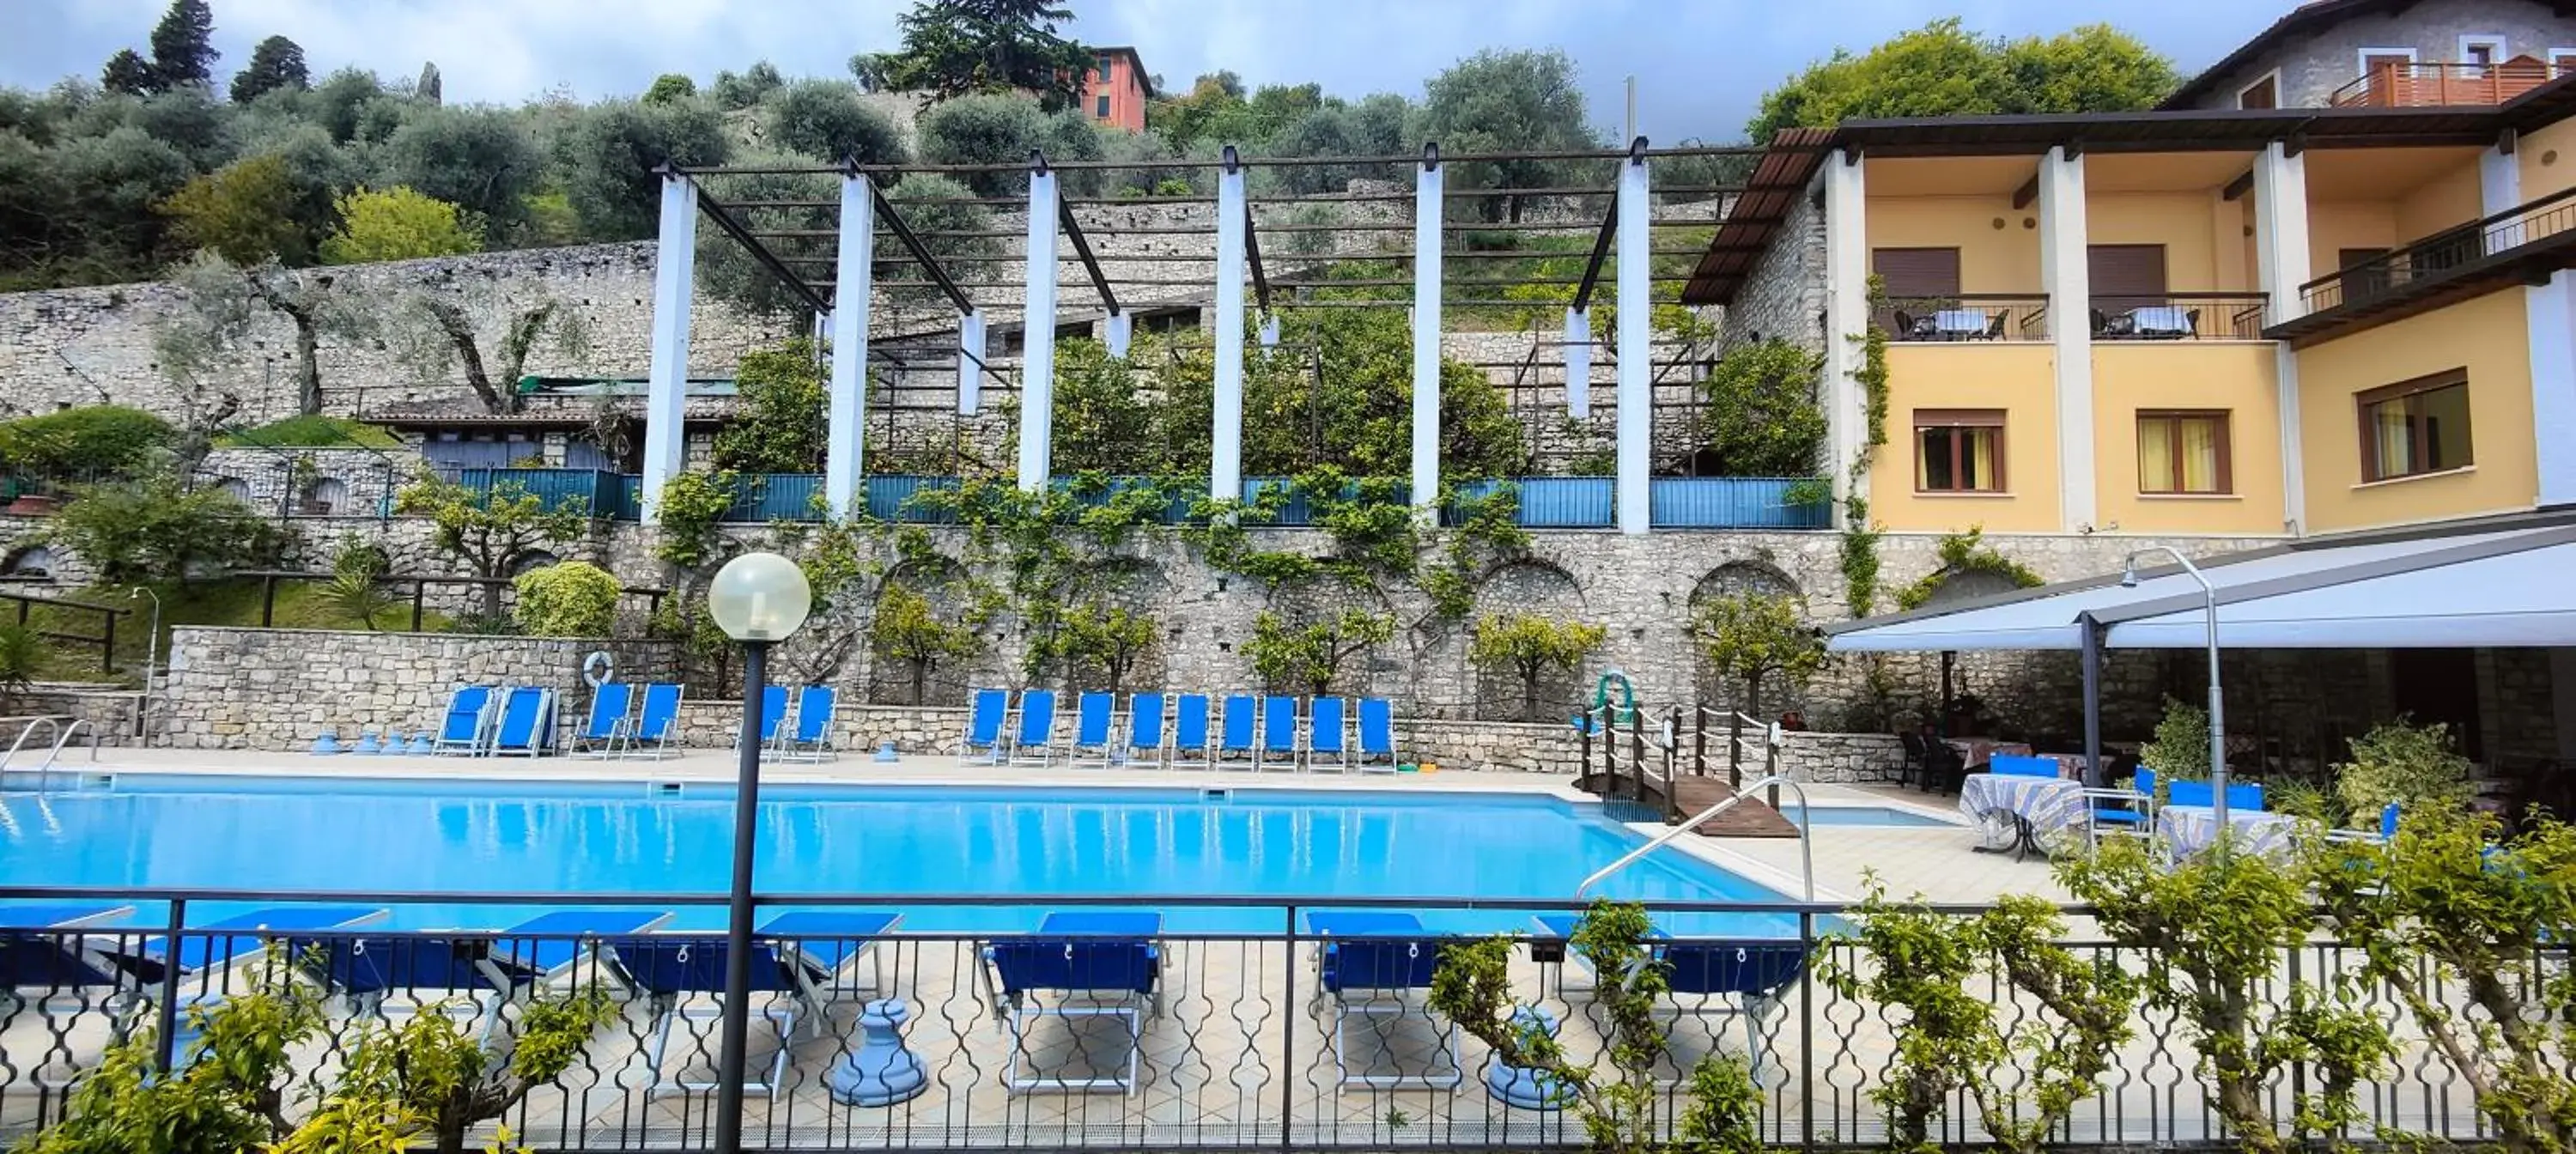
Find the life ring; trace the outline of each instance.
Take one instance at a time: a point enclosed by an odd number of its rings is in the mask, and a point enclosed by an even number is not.
[[[582,667],[583,677],[587,684],[594,688],[600,687],[609,680],[613,671],[613,657],[606,651],[594,651],[587,656]]]

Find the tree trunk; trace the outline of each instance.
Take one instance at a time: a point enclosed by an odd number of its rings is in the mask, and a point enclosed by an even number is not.
[[[926,693],[926,680],[929,663],[925,660],[915,659],[910,662],[911,668],[910,686],[911,690],[911,705],[918,706],[924,704]]]
[[[496,390],[483,361],[471,322],[454,303],[430,299],[425,306],[455,349],[468,384],[490,413],[499,414],[511,412],[511,400]]]
[[[499,621],[502,611],[502,584],[488,580],[481,585],[482,613],[487,623]],[[484,575],[488,578],[497,578],[499,573],[487,571]]]
[[[317,360],[318,330],[309,310],[296,309],[289,314],[295,322],[299,413],[306,416],[319,416],[323,408],[323,395]]]
[[[1536,670],[1524,671],[1523,701],[1520,720],[1526,722],[1537,722],[1537,704],[1540,675]]]

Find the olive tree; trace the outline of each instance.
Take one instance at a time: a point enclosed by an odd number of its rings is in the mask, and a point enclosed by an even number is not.
[[[1743,684],[1741,710],[1759,718],[1765,681],[1777,678],[1792,685],[1802,684],[1823,668],[1827,656],[1822,637],[1802,620],[1797,599],[1785,594],[1744,593],[1717,598],[1705,604],[1695,616],[1690,627],[1712,670]]]
[[[166,372],[178,377],[211,371],[224,358],[241,355],[259,337],[262,320],[281,319],[292,327],[297,412],[306,415],[320,415],[326,401],[317,352],[323,337],[355,337],[367,331],[371,320],[333,272],[295,273],[272,263],[248,267],[237,266],[212,253],[202,253],[171,278],[183,294],[187,307],[164,320],[156,329],[153,342]]]
[[[426,473],[396,495],[396,512],[432,520],[436,546],[461,560],[476,577],[483,578],[481,616],[487,624],[501,619],[503,580],[519,557],[543,545],[573,539],[583,531],[583,518],[573,510],[548,510],[544,499],[508,481],[482,491]]]
[[[1526,722],[1540,721],[1538,700],[1542,681],[1551,673],[1576,671],[1584,659],[1607,639],[1607,629],[1596,623],[1562,621],[1539,614],[1489,614],[1476,622],[1469,649],[1469,661],[1479,666],[1508,672],[1520,678],[1522,690],[1519,720]]]

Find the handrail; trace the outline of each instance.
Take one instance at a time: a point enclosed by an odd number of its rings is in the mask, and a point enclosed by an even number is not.
[[[39,725],[50,727],[58,743],[62,732],[62,722],[66,720],[78,720],[67,716],[41,715],[29,719],[13,742],[5,752],[0,752],[0,769],[6,769],[8,763],[25,745]]]
[[[97,763],[99,755],[98,732],[88,718],[73,718],[68,726],[60,727],[60,731],[46,759],[37,769],[40,774],[50,771],[69,742],[85,729],[89,730],[91,739],[89,749],[91,763]]]
[[[1574,898],[1581,899],[1590,888],[1622,869],[1748,799],[1753,791],[1771,786],[1787,785],[1798,795],[1800,809],[1800,833],[1805,900],[1814,901],[1814,883],[1812,857],[1812,812],[1802,784],[1792,779],[1785,773],[1776,773],[1747,785],[1735,795],[1721,801],[1694,817],[1590,875],[1575,889]]]
[[[2401,259],[2448,244],[2457,244],[2468,232],[2482,233],[2491,226],[2510,222],[2544,208],[2576,197],[2576,186],[2561,190],[2470,222],[2445,228],[2415,239],[2367,261],[2336,270],[2301,284],[2299,288],[2303,297],[2310,290],[2341,279],[2356,271],[2385,270]]]

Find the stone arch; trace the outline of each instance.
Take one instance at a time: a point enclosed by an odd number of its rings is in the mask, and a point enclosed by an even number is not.
[[[947,705],[964,704],[971,675],[993,662],[997,643],[989,632],[980,637],[985,652],[979,657],[936,659],[916,669],[914,662],[891,655],[874,635],[876,612],[889,590],[898,587],[927,601],[932,618],[956,626],[973,607],[974,595],[967,587],[965,569],[947,557],[932,556],[905,561],[889,571],[880,583],[869,607],[865,636],[869,657],[868,700],[896,704]]]
[[[11,550],[0,564],[0,573],[10,577],[52,579],[59,561],[50,548],[42,544],[34,544]]]
[[[532,571],[560,563],[560,558],[557,554],[541,549],[531,549],[523,552],[511,558],[507,565],[505,576],[513,579]]]
[[[1286,626],[1299,629],[1338,619],[1344,612],[1354,609],[1400,623],[1386,594],[1375,588],[1327,580],[1275,587],[1268,592],[1262,611],[1276,615]],[[1397,640],[1392,636],[1385,642],[1348,654],[1334,671],[1329,690],[1341,695],[1385,695],[1385,688],[1400,680],[1405,666],[1397,657]],[[1250,646],[1257,627],[1257,616],[1233,647],[1240,655],[1244,682],[1259,684],[1263,680],[1254,667]],[[1303,694],[1312,691],[1308,684],[1283,682],[1264,686],[1274,692]]]
[[[249,483],[241,478],[233,476],[222,476],[213,481],[213,487],[236,500],[248,505],[253,497]]]
[[[1139,557],[1112,557],[1079,570],[1068,584],[1062,603],[1068,612],[1097,609],[1103,613],[1123,610],[1132,617],[1143,617],[1152,623],[1152,640],[1131,658],[1131,662],[1112,687],[1108,667],[1094,661],[1060,662],[1047,673],[1062,677],[1068,691],[1115,689],[1120,694],[1164,686],[1169,682],[1169,653],[1186,629],[1173,582],[1161,564]]]
[[[346,482],[334,477],[318,477],[306,483],[298,495],[299,514],[315,516],[350,515],[353,511],[350,506],[350,494]]]
[[[1741,684],[1715,670],[1698,635],[1698,622],[1705,606],[1722,599],[1747,595],[1788,596],[1797,602],[1801,619],[1811,619],[1805,592],[1791,576],[1765,559],[1740,558],[1717,565],[1695,583],[1689,600],[1683,634],[1691,652],[1695,700],[1701,704],[1726,709],[1742,708],[1744,704]],[[1803,708],[1802,694],[1783,686],[1766,684],[1760,706],[1769,715],[1791,708]]]
[[[1534,615],[1562,623],[1600,624],[1588,614],[1583,589],[1570,572],[1549,562],[1524,558],[1495,567],[1479,584],[1477,619],[1500,614]],[[1534,701],[1535,713],[1527,719],[1544,720],[1569,714],[1580,694],[1585,669],[1545,671],[1532,693],[1516,670],[1473,665],[1471,669],[1469,712],[1480,719],[1520,721]],[[1471,645],[1476,625],[1473,621],[1461,632],[1460,645]]]
[[[1967,569],[1946,573],[1931,585],[1929,595],[1915,608],[1940,608],[1962,602],[2019,590],[2021,586],[2007,575],[1983,570]]]

